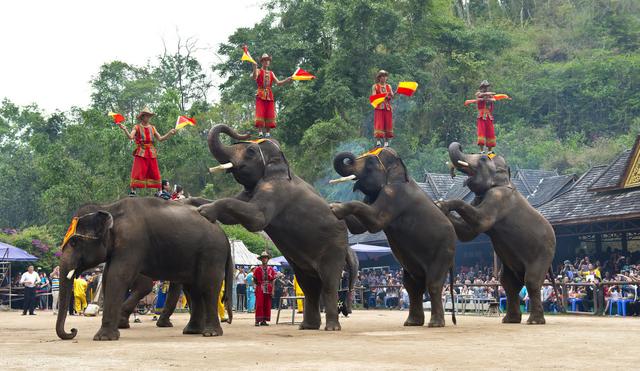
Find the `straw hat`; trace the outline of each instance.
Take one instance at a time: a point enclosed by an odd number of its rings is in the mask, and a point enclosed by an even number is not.
[[[258,258],[258,260],[263,260],[261,259],[266,258],[270,259],[271,257],[271,256],[267,251],[263,251]]]
[[[147,115],[153,116],[155,115],[148,106],[145,106],[142,110],[136,117],[139,120],[141,120],[142,116]]]
[[[386,71],[381,69],[381,70],[378,71],[376,75],[376,80],[377,80],[382,76],[387,76],[390,74]]]
[[[265,53],[261,56],[260,60],[261,64],[263,60],[268,59],[270,61],[272,61],[271,55],[270,57],[267,53]]]
[[[491,84],[487,81],[489,80],[484,80],[480,83],[480,87],[485,87],[483,86],[489,87]]]

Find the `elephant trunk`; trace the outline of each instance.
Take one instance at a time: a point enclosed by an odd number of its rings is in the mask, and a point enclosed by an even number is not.
[[[211,154],[221,163],[229,163],[232,156],[232,151],[230,147],[223,144],[220,139],[220,134],[223,133],[237,140],[245,140],[249,138],[249,134],[242,135],[237,133],[235,130],[228,126],[223,124],[216,124],[210,131],[208,135],[208,144]]]
[[[333,165],[337,173],[344,177],[354,175],[354,171],[355,157],[352,153],[348,152],[341,152],[335,156]]]
[[[60,280],[59,303],[56,324],[56,332],[59,338],[66,340],[72,340],[77,334],[77,329],[72,328],[70,333],[65,332],[65,323],[67,314],[71,299],[73,296],[73,283],[74,275],[73,268],[71,268],[67,265],[61,267],[60,272]],[[66,277],[71,273],[71,278]]]
[[[451,163],[455,168],[465,168],[469,167],[468,161],[464,153],[463,153],[461,144],[457,142],[454,142],[449,145],[448,150]]]

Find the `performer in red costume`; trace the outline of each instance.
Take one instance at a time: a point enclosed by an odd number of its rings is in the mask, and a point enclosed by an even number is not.
[[[381,147],[382,145],[382,140],[384,140],[384,146],[389,147],[389,139],[394,137],[393,132],[393,122],[391,102],[394,96],[393,90],[389,84],[387,84],[388,72],[384,70],[380,70],[376,76],[376,82],[372,87],[372,95],[387,93],[387,96],[384,101],[377,106],[374,111],[374,137],[377,139],[376,146]]]
[[[260,59],[261,67],[259,70],[256,64],[253,64],[253,78],[256,82],[257,86],[256,99],[256,104],[255,125],[259,132],[259,137],[270,137],[270,130],[276,128],[276,115],[274,98],[272,90],[273,83],[279,86],[292,81],[291,76],[282,81],[278,80],[274,73],[269,69],[272,58],[267,54],[263,54]]]
[[[135,140],[136,148],[133,153],[134,159],[131,174],[130,189],[130,196],[136,196],[136,188],[161,188],[161,177],[157,160],[157,151],[154,145],[156,139],[159,141],[164,141],[176,133],[176,129],[171,129],[166,135],[160,135],[154,126],[150,124],[150,119],[155,115],[147,106],[137,116],[138,122],[130,133],[122,123],[117,124],[123,131],[130,140]]]
[[[256,301],[255,322],[255,326],[268,326],[267,322],[270,321],[271,313],[273,289],[273,283],[277,275],[271,266],[270,268],[267,264],[271,257],[265,250],[259,257],[262,263],[262,265],[255,268],[254,273],[254,278],[256,282],[255,291]]]
[[[475,95],[478,113],[477,116],[477,144],[480,148],[481,153],[485,153],[484,147],[486,146],[489,154],[493,154],[493,149],[496,145],[496,140],[494,128],[494,119],[492,115],[495,101],[494,97],[496,93],[487,91],[490,86],[489,81],[485,80],[480,83],[479,90]]]

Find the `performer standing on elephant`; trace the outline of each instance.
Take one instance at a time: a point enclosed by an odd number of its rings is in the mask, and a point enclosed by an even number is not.
[[[488,91],[490,84],[487,80],[483,80],[479,86],[479,90],[475,94],[478,112],[477,117],[477,144],[480,148],[481,153],[485,153],[485,144],[490,155],[493,154],[493,149],[496,145],[496,140],[494,128],[494,119],[492,114],[495,100],[494,97],[496,93]]]
[[[254,278],[256,282],[256,288],[255,292],[256,298],[255,326],[268,326],[267,322],[270,322],[271,310],[271,301],[273,293],[273,283],[276,278],[276,272],[270,267],[267,264],[271,257],[265,250],[259,257],[263,265],[256,267],[254,274]]]
[[[171,129],[166,135],[160,135],[154,125],[150,125],[150,120],[155,114],[146,106],[137,116],[138,122],[130,133],[122,123],[116,123],[130,140],[134,140],[136,144],[136,148],[133,153],[134,159],[131,173],[130,190],[130,196],[136,196],[136,188],[150,188],[161,189],[161,178],[157,160],[157,151],[154,145],[156,139],[161,142],[176,134],[176,129]]]
[[[284,80],[280,81],[270,69],[269,69],[272,59],[269,55],[265,53],[260,57],[261,68],[257,69],[257,64],[253,63],[253,78],[256,82],[257,86],[256,99],[256,104],[255,125],[259,132],[259,137],[270,137],[270,130],[276,128],[276,115],[274,98],[272,90],[272,86],[274,82],[278,86],[288,83],[292,81],[292,76],[288,77]]]
[[[387,94],[385,100],[374,109],[374,137],[377,139],[376,146],[381,147],[384,140],[384,147],[389,147],[389,140],[394,137],[393,132],[393,123],[391,102],[394,97],[393,90],[389,84],[387,84],[388,72],[384,70],[380,70],[376,76],[376,81],[372,88],[372,95],[383,94]]]

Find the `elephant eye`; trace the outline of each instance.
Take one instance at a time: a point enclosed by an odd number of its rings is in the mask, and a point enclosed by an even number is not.
[[[251,157],[255,156],[257,152],[255,148],[253,147],[248,147],[247,151],[246,149],[246,154],[250,157]]]

